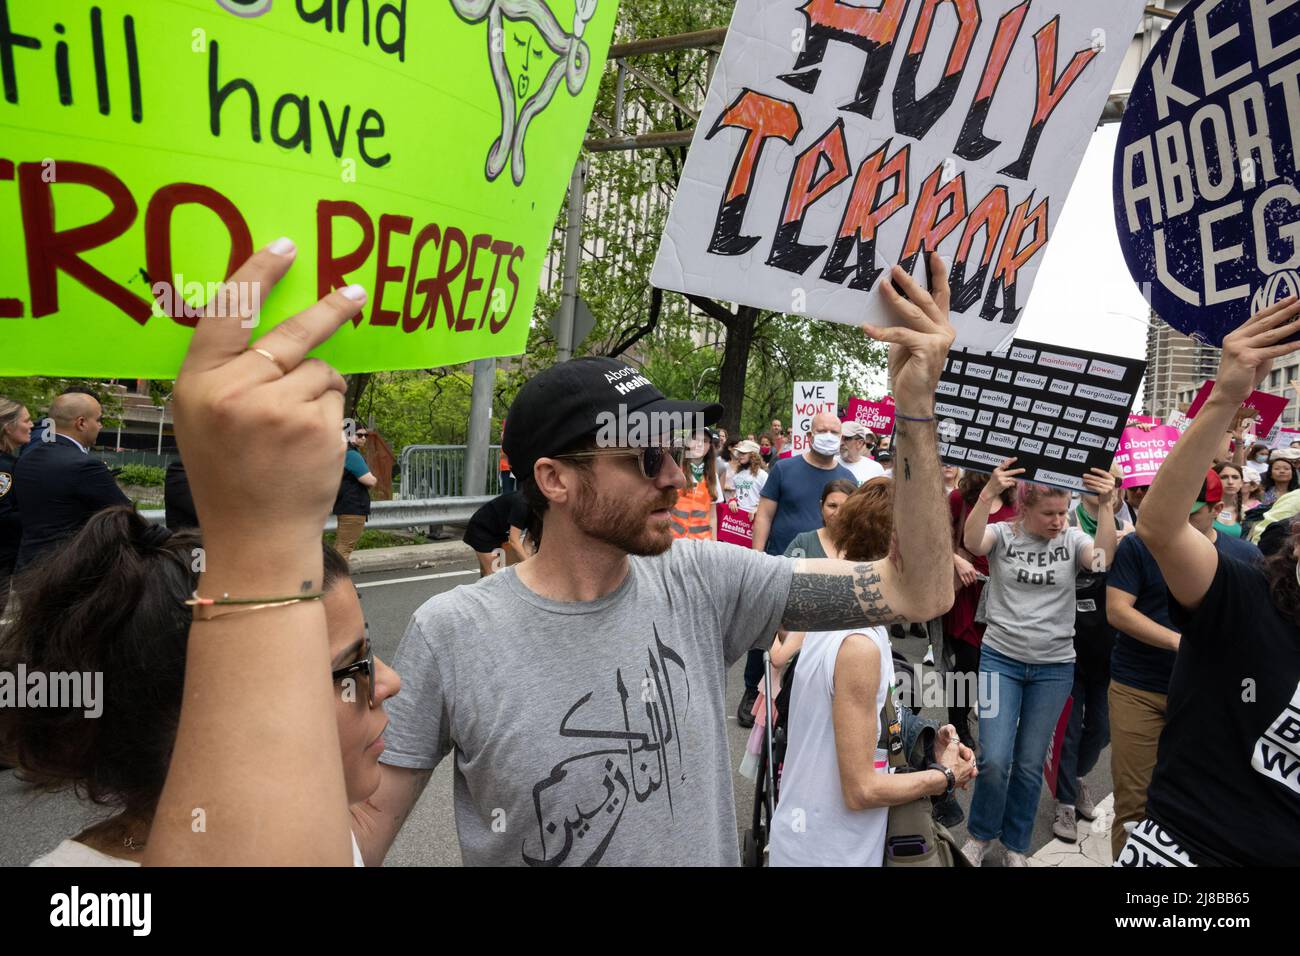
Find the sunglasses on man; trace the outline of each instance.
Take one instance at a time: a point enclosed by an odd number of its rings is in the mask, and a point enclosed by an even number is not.
[[[684,466],[687,450],[686,445],[675,441],[671,447],[651,446],[640,448],[618,448],[600,449],[550,456],[557,459],[591,459],[605,457],[636,457],[643,479],[652,480],[658,477],[665,461],[671,457],[679,469]]]
[[[332,679],[335,684],[355,674],[363,674],[366,681],[368,696],[368,705],[372,710],[375,705],[375,672],[373,647],[369,638],[367,624],[366,633],[357,660],[332,671]]]

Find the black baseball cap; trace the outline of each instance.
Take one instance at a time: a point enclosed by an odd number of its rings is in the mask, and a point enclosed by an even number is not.
[[[701,415],[703,426],[715,424],[724,411],[720,404],[667,399],[640,370],[618,359],[590,356],[559,363],[535,375],[520,389],[507,415],[501,446],[519,480],[531,477],[536,460],[568,450],[583,438],[596,436],[606,421],[626,420],[627,413],[674,415],[685,421],[691,416]]]

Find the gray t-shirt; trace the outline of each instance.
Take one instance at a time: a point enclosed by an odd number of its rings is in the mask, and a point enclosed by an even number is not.
[[[1074,661],[1075,581],[1083,552],[1093,539],[1077,527],[1067,527],[1061,535],[1050,541],[1028,534],[1015,522],[1008,521],[988,526],[997,535],[996,542],[988,557],[990,569],[987,593],[985,644],[998,652],[1025,663],[1069,663]]]
[[[449,751],[455,754],[455,814],[465,865],[739,865],[727,729],[726,669],[752,648],[768,646],[779,625],[788,597],[794,562],[728,544],[682,539],[661,557],[629,559],[630,573],[615,591],[593,602],[561,603],[542,598],[521,583],[514,567],[434,597],[415,612],[395,658],[402,692],[385,703],[390,720],[382,762],[407,768],[433,768]]]

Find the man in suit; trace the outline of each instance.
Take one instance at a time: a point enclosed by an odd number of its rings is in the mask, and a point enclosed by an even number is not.
[[[52,435],[49,430],[20,457],[14,469],[14,491],[24,531],[15,569],[19,571],[79,531],[93,514],[112,505],[130,505],[130,501],[117,486],[106,464],[88,455],[102,428],[102,408],[97,399],[82,392],[59,395],[51,405],[48,416],[53,423]]]

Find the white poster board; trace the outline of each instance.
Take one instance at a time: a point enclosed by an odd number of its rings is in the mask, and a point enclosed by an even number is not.
[[[959,346],[992,350],[1010,342],[1071,184],[1143,13],[1142,0],[877,0],[851,5],[840,0],[739,0],[695,135],[650,281],[658,287],[845,323],[889,322],[875,287],[891,263],[900,262],[924,283],[923,246],[952,263],[953,315]]]
[[[792,455],[800,455],[811,446],[811,423],[814,416],[824,411],[838,418],[838,382],[828,382],[796,382],[794,388],[793,410],[790,432],[791,440],[788,447]]]

